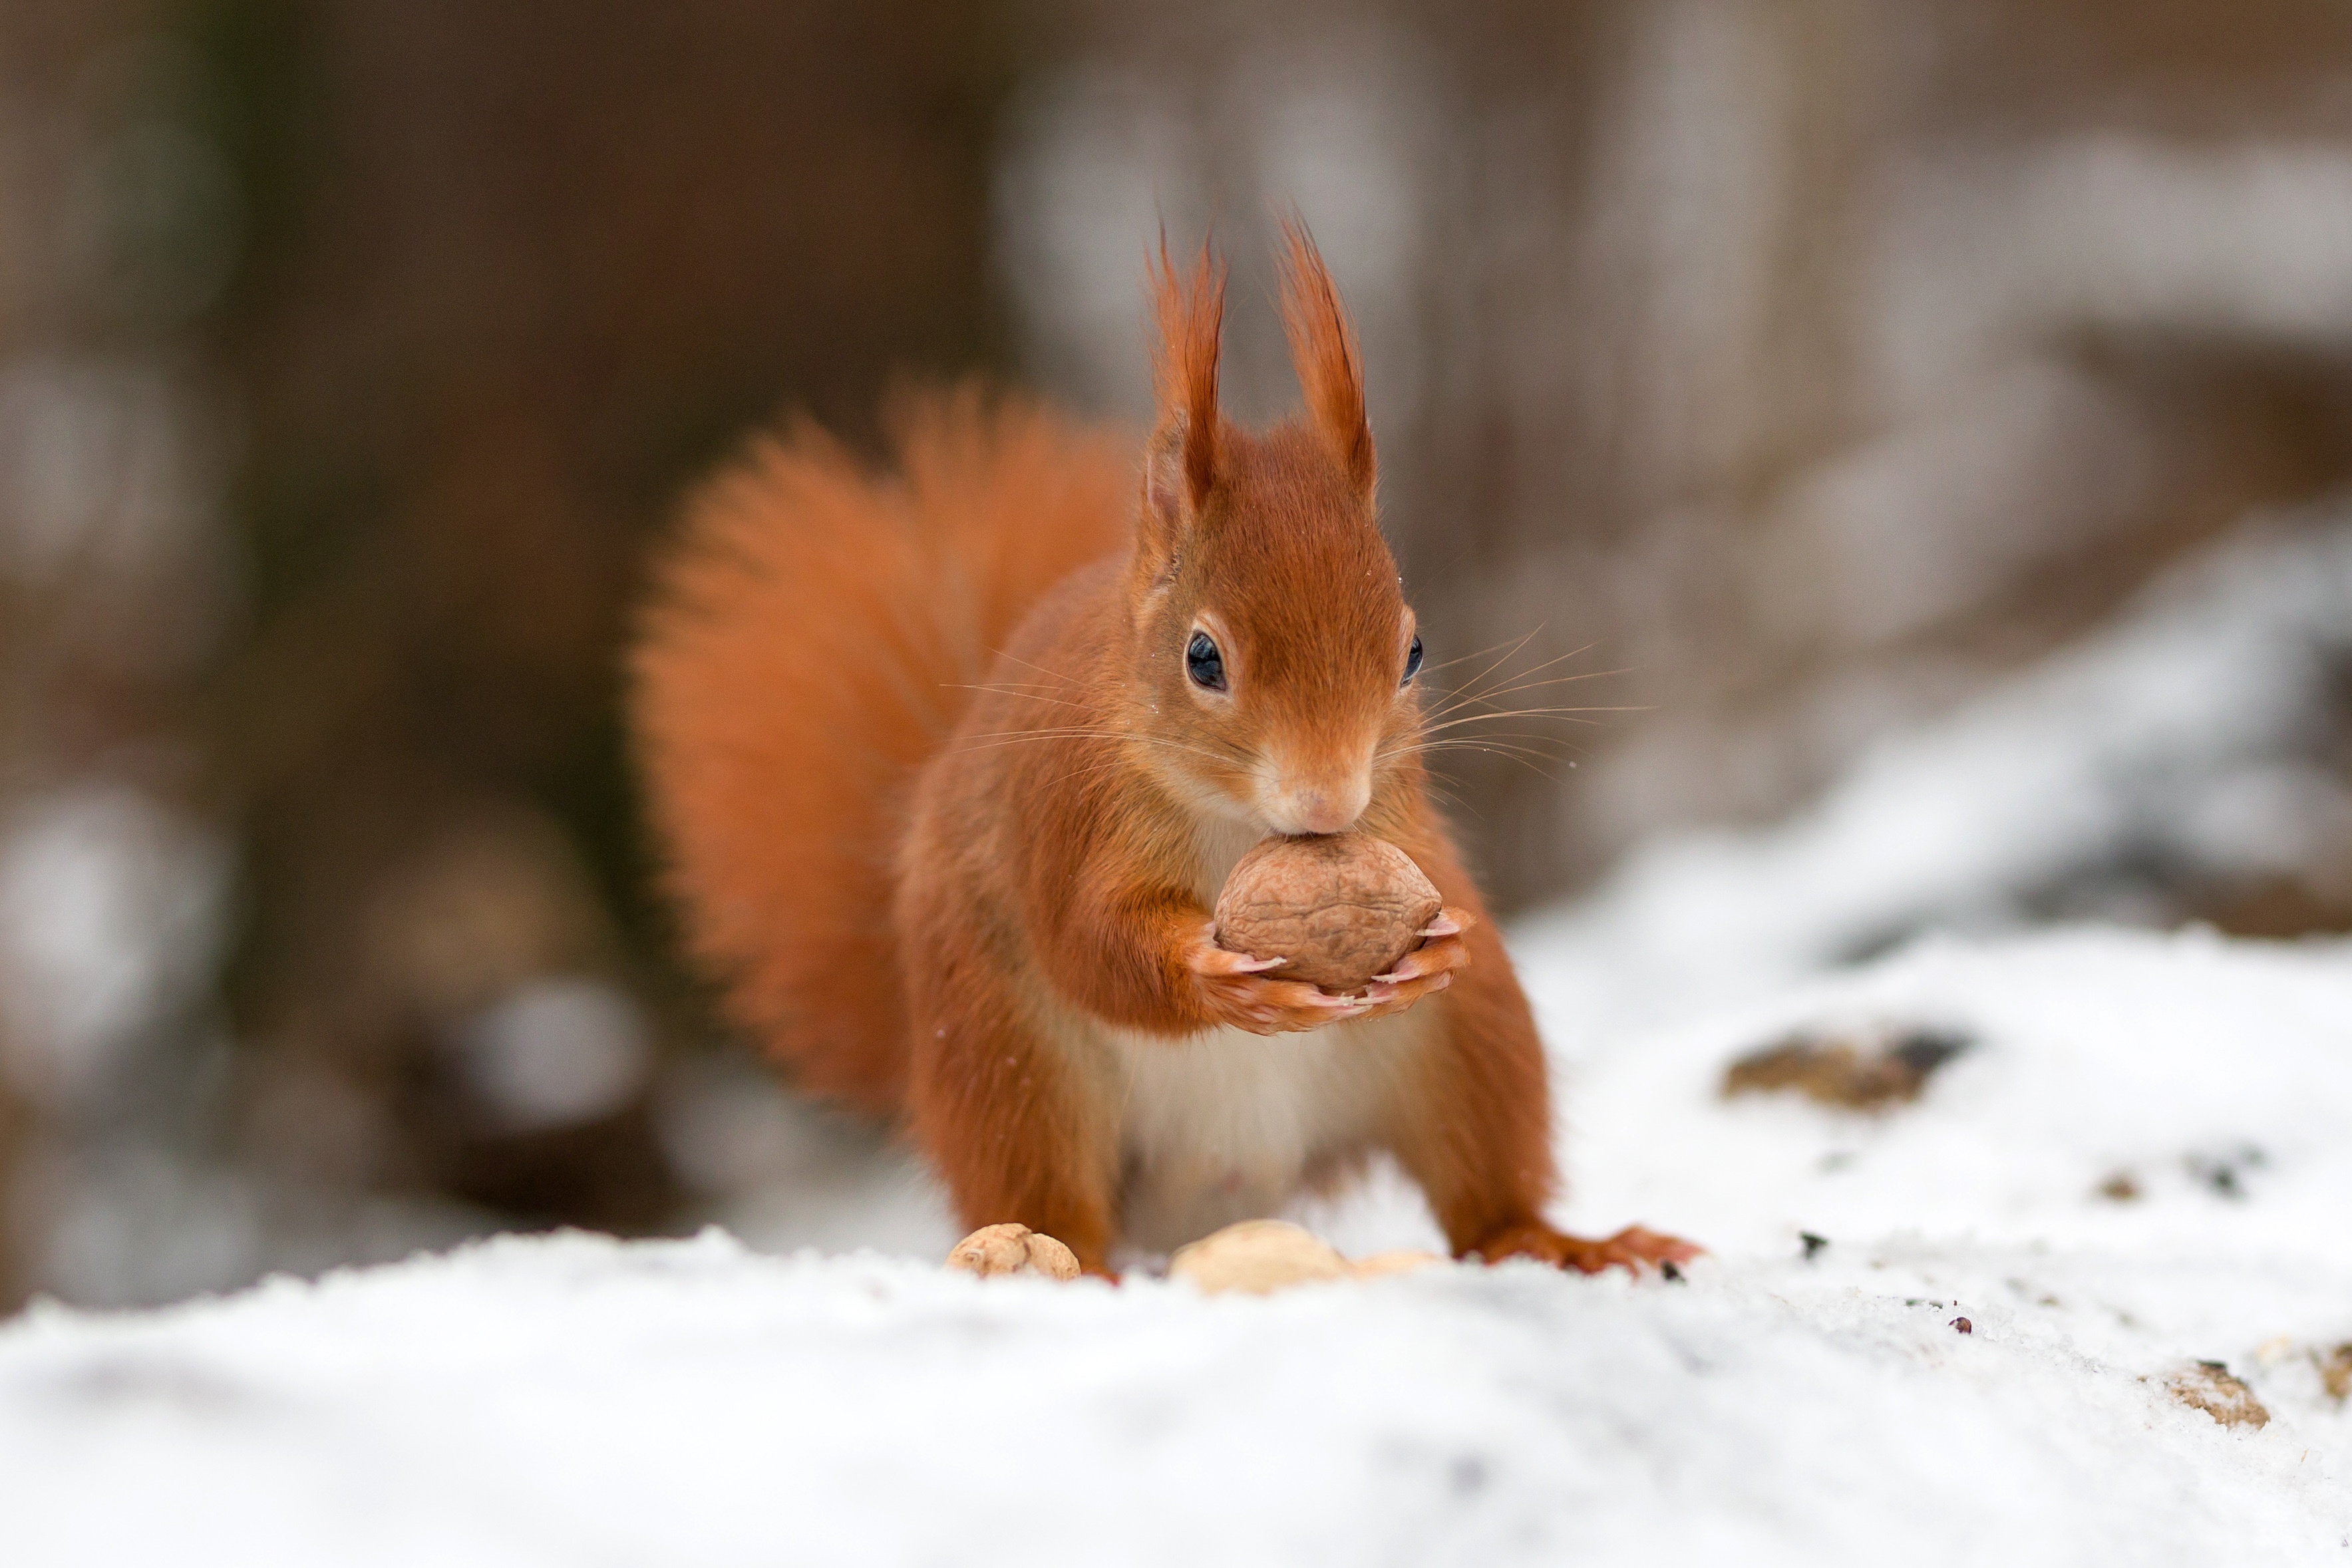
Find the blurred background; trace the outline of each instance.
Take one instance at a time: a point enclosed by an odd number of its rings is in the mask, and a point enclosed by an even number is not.
[[[1387,518],[1437,660],[1492,649],[1609,712],[1540,757],[1454,753],[1447,779],[1473,857],[1508,910],[1575,897],[1645,843],[1800,814],[1891,737],[1928,730],[2146,614],[2148,589],[2257,538],[2275,563],[2346,526],[2334,497],[2352,468],[2352,11],[2330,0],[1665,0],[1222,3],[711,0],[0,0],[0,1299],[141,1303],[523,1226],[671,1233],[718,1218],[762,1244],[928,1244],[879,1133],[801,1103],[715,1027],[650,895],[617,700],[630,611],[678,488],[762,421],[806,410],[866,444],[893,378],[989,373],[1118,420],[1147,411],[1140,264],[1160,221],[1184,245],[1213,224],[1235,267],[1229,403],[1261,418],[1294,397],[1269,296],[1268,233],[1292,201],[1313,225],[1362,326]],[[2293,602],[2296,679],[2217,689],[2108,779],[2099,825],[2008,877],[1893,908],[1829,962],[1930,927],[2090,917],[2281,936],[2352,927],[2352,596]],[[2213,612],[2223,637],[2287,616],[2278,594],[2242,593]],[[2065,787],[2036,804],[2056,820],[2092,810]]]

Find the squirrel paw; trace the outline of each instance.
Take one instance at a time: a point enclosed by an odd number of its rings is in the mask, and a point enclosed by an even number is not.
[[[1310,983],[1276,978],[1267,973],[1283,960],[1256,958],[1227,950],[1216,945],[1214,924],[1209,923],[1185,949],[1184,961],[1193,978],[1202,1010],[1217,1022],[1261,1035],[1303,1031],[1364,1016],[1376,1009],[1369,998],[1331,996]]]
[[[1477,922],[1467,911],[1448,907],[1423,930],[1423,943],[1395,964],[1389,973],[1373,977],[1364,998],[1371,1005],[1362,1017],[1376,1018],[1401,1011],[1424,997],[1450,987],[1456,972],[1470,964],[1470,952],[1462,934]]]
[[[1490,1264],[1523,1256],[1586,1273],[1598,1273],[1611,1267],[1622,1267],[1637,1275],[1647,1270],[1683,1265],[1702,1255],[1705,1249],[1689,1241],[1634,1226],[1604,1239],[1591,1239],[1570,1236],[1538,1221],[1509,1227],[1468,1249]]]

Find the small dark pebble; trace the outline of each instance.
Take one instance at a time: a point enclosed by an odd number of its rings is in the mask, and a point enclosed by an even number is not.
[[[1814,1260],[1820,1252],[1829,1245],[1828,1238],[1808,1231],[1800,1231],[1800,1238],[1803,1249],[1803,1259],[1808,1261]]]
[[[1965,1315],[1951,1320],[1949,1325],[1963,1334],[1973,1334],[1973,1326],[1971,1321]]]
[[[1666,1281],[1674,1283],[1685,1283],[1685,1278],[1679,1267],[1671,1259],[1661,1262],[1660,1267],[1662,1275]]]

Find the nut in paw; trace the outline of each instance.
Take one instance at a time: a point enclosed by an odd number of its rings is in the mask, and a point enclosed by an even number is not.
[[[1334,993],[1356,993],[1413,950],[1441,910],[1439,893],[1404,852],[1368,834],[1350,832],[1319,837],[1272,838],[1260,842],[1233,867],[1215,908],[1217,939],[1231,950],[1284,961],[1281,977],[1312,983]]]

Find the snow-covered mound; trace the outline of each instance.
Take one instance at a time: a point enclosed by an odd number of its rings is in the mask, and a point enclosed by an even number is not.
[[[1637,850],[1594,895],[1526,925],[1515,945],[1551,992],[1555,1047],[1579,1053],[1590,1041],[1757,994],[1824,966],[1934,930],[1998,931],[2034,923],[2069,907],[2145,919],[2134,883],[2336,875],[2352,812],[2337,741],[2352,649],[2352,504],[2338,501],[2245,530],[2168,572],[2112,623],[1942,717],[1884,736],[1813,807],[1769,829],[1666,835]]]
[[[755,1256],[724,1237],[633,1246],[579,1237],[523,1239],[135,1316],[41,1311],[0,1333],[0,1531],[9,1563],[2210,1563],[2352,1562],[2352,1410],[2326,1390],[2327,1357],[2352,1327],[2352,952],[2080,932],[1983,946],[1934,946],[1586,1059],[1576,1076],[1575,1218],[1598,1225],[1638,1215],[1715,1246],[1684,1284],[1465,1268],[1239,1300],[1141,1278],[1118,1287],[973,1281],[905,1259]],[[1874,1113],[1717,1093],[1726,1063],[1791,1030],[1927,1026],[1971,1042],[1908,1104]],[[2175,1382],[2257,1403],[2269,1420],[2226,1425],[2174,1393]]]

